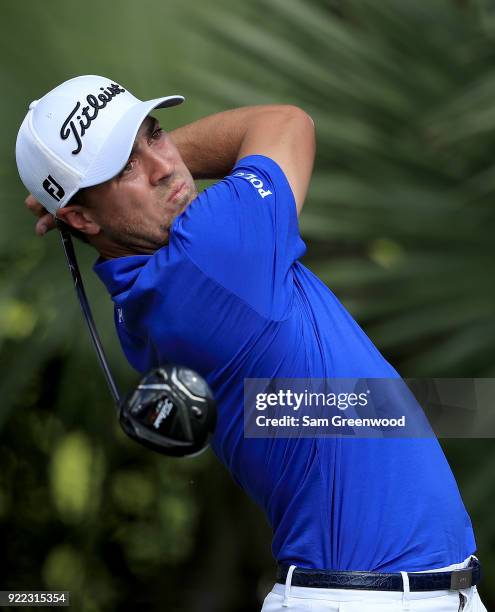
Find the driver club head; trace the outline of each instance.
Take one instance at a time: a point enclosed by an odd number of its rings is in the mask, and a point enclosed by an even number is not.
[[[198,374],[188,368],[173,364],[168,364],[152,370],[143,377],[135,389],[121,402],[119,420],[124,431],[132,438],[148,448],[165,455],[179,457],[197,455],[207,447],[209,439],[214,430],[216,419],[216,408],[212,393],[206,381]]]

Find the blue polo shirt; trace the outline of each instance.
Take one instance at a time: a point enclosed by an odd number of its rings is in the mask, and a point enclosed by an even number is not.
[[[275,438],[253,439],[243,436],[243,380],[249,378],[399,377],[330,290],[299,261],[306,249],[300,236],[294,198],[284,173],[274,161],[258,154],[242,158],[227,177],[202,192],[172,224],[169,244],[152,254],[97,261],[95,269],[113,297],[117,332],[127,359],[141,374],[167,360],[194,368],[208,380],[217,401],[219,419],[211,447],[239,484],[265,512],[273,531],[272,553],[279,562],[305,567],[392,572],[428,570],[461,562],[476,549],[471,523],[449,465],[436,439]]]

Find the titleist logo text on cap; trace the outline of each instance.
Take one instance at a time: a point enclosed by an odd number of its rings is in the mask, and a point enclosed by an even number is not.
[[[101,93],[97,95],[89,94],[86,96],[87,106],[82,107],[80,114],[76,116],[77,121],[72,120],[82,105],[79,100],[62,125],[60,132],[61,139],[65,140],[73,135],[77,145],[72,154],[77,155],[82,149],[82,138],[93,122],[97,117],[100,111],[105,108],[110,101],[117,95],[127,91],[118,84],[113,83],[106,88],[100,87]],[[89,111],[92,107],[93,111]]]

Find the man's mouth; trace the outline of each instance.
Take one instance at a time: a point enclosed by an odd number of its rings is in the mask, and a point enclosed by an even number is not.
[[[186,184],[184,181],[180,183],[173,189],[168,198],[167,201],[173,201],[179,199],[184,194],[184,190],[186,186]]]

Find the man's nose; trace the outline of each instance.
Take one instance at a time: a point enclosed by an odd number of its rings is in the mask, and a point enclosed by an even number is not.
[[[155,186],[168,179],[173,171],[173,164],[172,159],[163,152],[149,151],[147,155],[147,163],[149,170],[149,179],[151,184]]]

